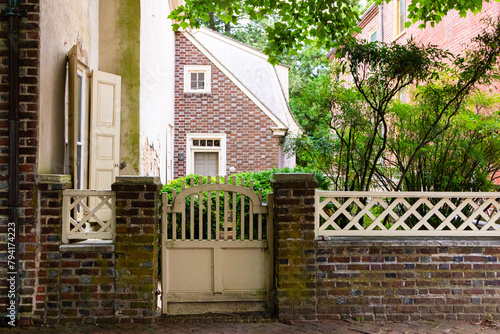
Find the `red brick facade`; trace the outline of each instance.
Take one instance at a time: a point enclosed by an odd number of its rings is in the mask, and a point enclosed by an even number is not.
[[[40,14],[39,0],[23,0],[21,4],[21,9],[26,10],[28,14],[20,19],[20,31],[19,54],[20,59],[19,80],[20,85],[19,100],[20,119],[19,124],[19,162],[20,208],[19,212],[20,232],[20,262],[21,272],[20,311],[22,315],[30,316],[33,311],[33,297],[37,284],[38,279],[34,259],[40,256],[40,247],[36,246],[40,236],[36,229],[36,213],[35,208],[37,200],[35,181],[36,183],[38,140],[39,97],[39,68],[40,34],[39,30]],[[0,268],[0,316],[6,315],[7,295],[7,268],[6,264],[7,238],[7,229],[9,217],[8,201],[9,149],[9,126],[8,122],[9,98],[9,77],[8,44],[7,40],[9,28],[7,18],[1,18],[0,41],[0,184],[0,249],[2,264]],[[8,4],[8,0],[1,0],[0,4],[2,8]]]
[[[396,36],[394,24],[396,12],[395,5],[395,1],[382,4],[383,42],[390,43],[394,41],[403,43],[412,36],[417,43],[432,44],[449,51],[454,54],[462,53],[464,49],[468,46],[470,40],[481,33],[485,26],[485,22],[483,20],[489,17],[495,19],[500,16],[500,3],[495,1],[483,2],[483,7],[481,12],[474,15],[470,11],[465,18],[461,18],[458,12],[454,10],[449,12],[441,21],[433,27],[429,24],[423,29],[419,29],[417,24],[413,24],[404,31],[406,32]],[[370,32],[375,28],[380,35],[380,24],[379,7],[375,6],[365,14],[359,25],[362,29],[361,38],[367,40]],[[411,0],[407,0],[408,6]]]
[[[235,167],[236,172],[263,170],[279,166],[279,137],[273,135],[271,128],[277,126],[256,105],[216,66],[185,37],[180,33],[176,33],[175,102],[174,178],[186,176],[186,160],[178,160],[179,153],[187,154],[186,137],[187,133],[225,133],[227,142],[226,155],[226,173],[229,173],[229,167]],[[184,93],[184,65],[211,65],[211,93]]]

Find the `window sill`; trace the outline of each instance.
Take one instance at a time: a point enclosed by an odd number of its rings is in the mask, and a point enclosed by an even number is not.
[[[191,96],[196,95],[194,96],[205,95],[212,95],[212,93],[208,91],[188,91],[186,92],[185,90],[184,95],[187,96]]]
[[[394,42],[398,40],[400,38],[406,34],[406,30],[404,30],[404,31],[400,33],[400,34],[393,38],[392,42]]]

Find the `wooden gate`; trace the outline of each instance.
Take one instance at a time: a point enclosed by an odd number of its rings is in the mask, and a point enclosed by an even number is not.
[[[262,192],[255,194],[251,181],[248,189],[243,178],[238,181],[233,176],[232,183],[223,183],[223,179],[216,178],[213,184],[208,176],[206,185],[200,176],[198,185],[186,188],[184,181],[181,190],[177,195],[174,189],[173,194],[163,193],[162,226],[162,306],[164,314],[199,314],[204,313],[265,311],[269,309],[273,270],[272,241],[272,206],[262,202]],[[272,203],[272,194],[268,196],[267,203]],[[195,180],[191,179],[190,185],[194,185]]]

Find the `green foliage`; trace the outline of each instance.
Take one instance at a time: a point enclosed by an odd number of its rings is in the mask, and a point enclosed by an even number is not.
[[[242,237],[241,229],[242,221],[245,227],[243,235],[247,239],[251,237],[251,229],[255,239],[259,234],[256,215],[251,216],[254,222],[253,229],[248,228],[251,224],[250,209],[250,201],[245,195],[242,212],[241,194],[225,196],[221,191],[218,196],[214,191],[210,195],[210,201],[206,192],[201,196],[197,194],[185,198],[186,237],[189,238],[192,226],[195,238],[199,238],[200,225],[201,221],[202,238],[208,238],[208,225],[210,225],[210,237],[215,240],[217,228],[217,221],[219,222],[218,231],[224,231],[224,220],[234,222],[233,230],[238,240]],[[309,169],[301,167],[292,168],[274,169],[265,171],[240,173],[226,178],[221,178],[219,182],[240,185],[243,176],[246,188],[250,187],[250,181],[253,181],[253,188],[256,192],[261,190],[264,201],[268,194],[272,192],[271,181],[275,173],[313,173],[321,189],[326,190],[329,186],[329,180],[319,172],[313,172]],[[189,175],[169,182],[162,187],[159,194],[168,193],[168,203],[172,204],[172,196],[174,189],[178,195],[182,189],[183,181],[187,188],[200,184],[200,175]],[[173,228],[172,222],[175,220],[176,225],[175,230],[176,238],[182,239],[182,219],[180,214],[175,217],[169,213],[167,231],[171,239]],[[262,217],[263,221],[262,236],[266,237],[266,217]],[[221,208],[217,218],[216,204]],[[202,177],[203,184],[207,184],[207,177]],[[211,182],[215,184],[216,178],[212,177]],[[210,222],[208,222],[208,212],[210,212]]]
[[[282,169],[274,168],[269,170],[250,172],[245,172],[232,175],[226,178],[220,176],[220,182],[225,184],[228,180],[231,184],[234,176],[239,181],[242,176],[245,180],[245,187],[249,187],[251,180],[253,183],[254,190],[262,189],[263,197],[272,192],[271,180],[273,179],[273,175],[277,173],[313,173],[315,178],[318,183],[318,189],[327,190],[330,184],[329,181],[322,173],[312,169],[299,166],[292,168],[287,167]],[[188,187],[199,184],[199,175],[192,174],[187,176],[170,181],[164,185],[160,191],[161,194],[166,191],[169,195],[169,203],[172,199],[171,195],[174,188],[178,194],[181,190],[182,182],[185,182],[187,188]],[[207,184],[207,176],[203,176],[203,184]],[[215,184],[216,178],[211,176],[211,182]],[[193,179],[193,184],[191,184],[191,179]]]
[[[229,0],[212,1],[204,0],[186,0],[184,4],[170,13],[169,18],[181,23],[173,25],[173,30],[184,29],[188,27],[199,28],[202,21],[207,22],[211,21],[211,15],[215,15],[226,23],[237,25],[240,19],[260,20],[275,15],[279,18],[266,28],[268,42],[264,50],[269,57],[269,62],[277,65],[279,56],[285,53],[293,55],[298,53],[304,46],[313,45],[325,49],[329,49],[343,45],[345,40],[361,29],[356,27],[359,17],[359,0],[279,0],[275,1],[261,0],[245,0],[241,1]],[[438,22],[452,9],[457,9],[462,17],[469,10],[475,13],[482,9],[482,0],[451,0],[443,1],[421,0],[413,0],[408,8],[408,19],[413,22],[424,21],[420,26],[425,26],[426,22]],[[385,0],[376,0],[377,5]]]
[[[338,50],[344,58],[338,63],[336,70],[345,77],[351,78],[352,85],[325,78],[317,78],[314,83],[319,89],[306,89],[301,99],[301,112],[306,116],[299,119],[310,132],[306,135],[288,140],[288,150],[295,151],[302,162],[323,172],[331,179],[334,190],[366,191],[371,189],[431,191],[487,190],[492,188],[491,178],[498,169],[499,143],[497,139],[498,119],[497,96],[475,95],[477,85],[487,85],[497,78],[497,57],[500,53],[500,25],[496,22],[471,42],[471,49],[463,56],[455,56],[431,46],[420,46],[411,41],[406,45],[387,45],[383,43],[351,42]],[[411,104],[398,103],[396,97],[407,87],[416,87]]]

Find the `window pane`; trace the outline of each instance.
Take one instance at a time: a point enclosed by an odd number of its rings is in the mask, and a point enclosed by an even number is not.
[[[200,146],[206,146],[206,140],[200,140]]]
[[[374,31],[370,36],[369,41],[372,42],[376,42],[377,40],[377,31]]]
[[[405,11],[406,9],[405,0],[399,0],[399,32],[401,32],[404,30],[405,18]]]
[[[213,140],[207,140],[207,146],[213,146]]]
[[[220,147],[220,140],[214,140],[214,146],[219,147]]]
[[[193,146],[199,146],[199,140],[193,140]]]

